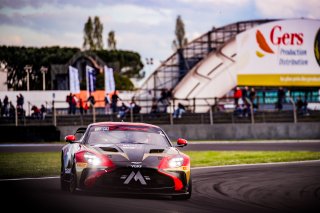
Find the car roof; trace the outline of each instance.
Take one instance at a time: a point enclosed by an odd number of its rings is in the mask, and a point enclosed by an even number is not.
[[[95,122],[97,123],[93,123],[88,126],[131,126],[138,127],[136,126],[142,127],[146,127],[157,128],[161,129],[160,127],[155,125],[144,123],[140,123],[124,122]]]

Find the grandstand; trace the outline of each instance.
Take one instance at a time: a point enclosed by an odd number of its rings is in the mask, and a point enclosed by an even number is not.
[[[231,24],[218,28],[214,28],[187,44],[187,46],[178,50],[166,60],[149,76],[136,94],[136,97],[141,100],[149,100],[160,97],[161,88],[172,89],[174,98],[189,106],[198,106],[191,111],[196,112],[207,112],[210,107],[214,104],[214,98],[220,98],[224,97],[236,86],[242,84],[239,81],[239,74],[242,68],[241,66],[247,59],[247,55],[239,56],[239,45],[237,39],[238,35],[243,32],[247,32],[261,26],[265,26],[271,24],[285,23],[290,21],[295,22],[299,26],[300,22],[306,21],[307,23],[313,20],[307,20],[298,19],[296,20],[255,20],[239,22]],[[283,84],[297,95],[311,96],[309,100],[318,101],[320,81],[318,81],[312,85],[302,85],[303,89],[297,85]],[[268,92],[267,96],[276,96],[276,88],[283,85],[277,83],[273,85],[269,83],[257,85],[253,82],[249,83],[247,81],[245,85],[258,87],[257,95],[262,94],[262,89]],[[320,69],[319,66],[313,70],[318,74],[314,75],[318,78],[320,73]],[[315,20],[316,26],[320,26],[319,20]],[[141,104],[151,105],[151,103],[145,102],[141,102]],[[275,70],[268,70],[269,74]],[[302,72],[298,70],[298,75]],[[268,102],[263,99],[262,102]],[[286,94],[289,96],[293,94]]]

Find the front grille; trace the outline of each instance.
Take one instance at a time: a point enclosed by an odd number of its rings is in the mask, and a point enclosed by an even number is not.
[[[160,173],[155,169],[143,168],[139,169],[123,168],[119,168],[114,171],[107,173],[102,177],[99,180],[96,184],[97,187],[104,187],[112,189],[112,188],[121,189],[147,189],[168,188],[174,188],[174,184],[173,180],[169,177]]]

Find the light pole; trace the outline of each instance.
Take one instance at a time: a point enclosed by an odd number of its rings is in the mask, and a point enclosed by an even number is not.
[[[29,73],[33,72],[32,71],[32,66],[30,65],[26,65],[24,68],[24,69],[27,73],[27,90],[28,92],[30,88],[29,83]]]
[[[48,69],[47,67],[42,66],[40,69],[41,72],[43,76],[43,90],[45,91],[46,90],[45,79],[45,74],[47,73]]]
[[[153,58],[144,58],[146,59],[147,69],[147,77],[150,73],[151,68],[152,70],[153,62]],[[156,74],[158,73],[155,73],[153,74],[154,78],[154,89],[153,87],[154,93],[154,98],[156,98],[156,85],[157,87],[156,82]]]

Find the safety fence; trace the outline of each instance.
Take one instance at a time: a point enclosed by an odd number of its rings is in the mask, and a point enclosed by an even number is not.
[[[92,106],[82,114],[77,106],[75,114],[69,114],[69,108],[56,108],[55,106],[59,101],[46,102],[47,111],[45,115],[28,113],[19,113],[17,108],[15,108],[14,114],[6,117],[0,117],[0,125],[30,126],[31,125],[51,125],[58,126],[81,125],[87,125],[96,122],[113,121],[142,122],[154,124],[208,124],[212,125],[220,123],[253,123],[286,122],[320,122],[320,111],[318,110],[319,102],[308,103],[315,107],[302,112],[298,111],[296,107],[297,97],[285,97],[281,111],[275,107],[277,103],[261,104],[257,101],[252,102],[247,98],[240,108],[235,107],[233,98],[228,97],[219,99],[206,98],[190,99],[171,99],[165,104],[158,101],[158,111],[151,113],[152,100],[148,99],[142,100],[135,100],[135,103],[142,107],[139,113],[134,112],[130,106],[123,117],[120,117],[118,112],[112,112],[106,113],[104,107],[98,107]],[[177,103],[182,103],[185,107],[185,111],[181,117],[176,118],[173,114],[177,107]],[[121,100],[118,105],[118,111],[121,102],[129,105],[132,100]],[[202,110],[205,112],[197,112],[197,108]],[[103,102],[103,100],[99,100],[96,102]],[[33,104],[27,103],[31,106]]]

